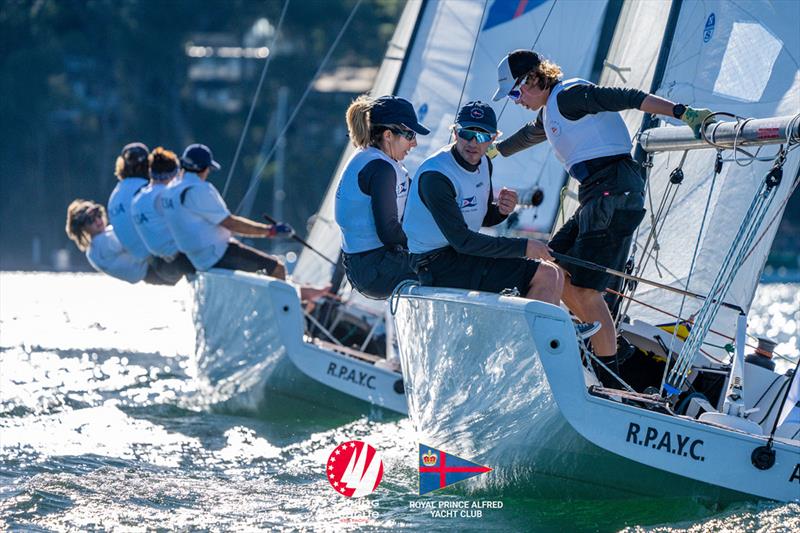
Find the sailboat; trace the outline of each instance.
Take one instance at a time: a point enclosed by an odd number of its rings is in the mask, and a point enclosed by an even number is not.
[[[552,496],[554,489],[573,495],[701,496],[716,499],[764,498],[782,501],[800,501],[800,424],[779,418],[792,379],[746,353],[746,317],[781,215],[800,178],[800,36],[796,30],[800,7],[796,2],[666,2],[624,2],[604,62],[600,84],[634,86],[675,100],[730,113],[734,116],[706,126],[699,141],[687,127],[643,121],[640,113],[628,112],[623,117],[637,143],[636,158],[648,168],[648,215],[635,236],[633,276],[640,280],[658,280],[658,287],[641,283],[621,286],[617,331],[638,349],[613,384],[600,382],[564,308],[514,297],[443,288],[403,287],[396,299],[396,323],[410,416],[421,439],[492,466],[497,475],[475,479],[472,488],[496,487]],[[474,84],[464,84],[471,99],[491,92],[473,71]],[[474,36],[478,48],[494,39],[491,27]],[[564,52],[539,45],[536,50],[558,61]]]
[[[387,339],[384,304],[361,297],[354,291],[345,291],[341,300],[324,299],[313,313],[303,307],[294,282],[321,286],[330,283],[333,274],[329,262],[338,257],[340,237],[332,216],[332,196],[329,189],[316,220],[332,224],[321,238],[325,242],[303,250],[290,282],[261,275],[215,269],[197,274],[192,282],[194,301],[193,314],[196,330],[195,367],[211,402],[222,403],[238,396],[257,408],[270,408],[287,399],[341,412],[363,411],[375,406],[400,414],[407,414],[402,376],[394,366],[386,363],[386,356],[393,346]],[[420,16],[421,1],[413,1],[405,7],[375,81],[373,92],[381,94],[393,92]],[[343,155],[331,182],[339,175],[350,154],[350,148]]]
[[[305,312],[292,284],[258,275],[214,270],[199,274],[193,282],[197,372],[212,397],[224,400],[246,391],[260,391],[255,403],[265,403],[275,394],[337,409],[362,408],[374,405],[402,414],[408,413],[403,376],[383,358],[392,351],[391,321],[385,321],[387,305],[345,290],[342,303],[330,301],[313,313]],[[448,141],[453,120],[471,68],[493,73],[499,53],[533,28],[539,29],[546,15],[559,20],[570,20],[582,38],[550,32],[541,37],[551,47],[571,51],[564,64],[582,76],[591,78],[600,41],[610,34],[616,14],[607,1],[583,0],[559,4],[529,2],[518,12],[508,9],[508,2],[411,0],[406,4],[371,92],[375,95],[397,94],[410,100],[433,133],[418,139],[419,146],[403,161],[412,173],[425,156]],[[312,248],[303,249],[292,275],[296,282],[320,286],[331,282],[330,260],[339,257],[342,236],[332,214],[337,178],[354,150],[349,146],[343,153],[307,239]],[[541,146],[513,160],[497,161],[495,187],[528,187],[527,181],[519,179],[525,168],[540,168],[536,187],[545,192],[545,200],[538,208],[529,229],[545,232],[555,215],[564,174],[549,147]],[[474,35],[482,28],[494,28],[498,39],[490,46],[475,47]],[[521,109],[507,109],[504,125],[523,121]],[[481,91],[489,93],[494,74],[481,79]],[[513,19],[516,35],[505,32]],[[354,406],[351,397],[360,400]]]

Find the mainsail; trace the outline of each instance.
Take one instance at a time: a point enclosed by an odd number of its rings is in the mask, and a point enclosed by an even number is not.
[[[734,1],[682,2],[662,83],[656,93],[675,101],[749,117],[767,117],[797,114],[800,110],[800,34],[796,29],[800,16],[800,3],[776,1]],[[685,177],[663,221],[657,224],[657,245],[648,251],[649,258],[640,255],[654,223],[648,216],[637,232],[638,262],[646,265],[639,275],[702,294],[707,293],[717,274],[721,262],[732,242],[744,214],[760,184],[772,165],[772,160],[752,161],[739,153],[740,162],[726,161],[716,178],[714,172],[716,151],[700,150],[687,153],[682,168]],[[725,300],[747,312],[800,164],[800,152],[792,151],[786,161],[783,181],[773,193],[775,197],[759,231],[760,239],[728,289]],[[670,185],[670,174],[683,158],[681,152],[655,154],[648,182],[651,214]],[[635,297],[651,306],[688,318],[702,303],[640,284]],[[646,306],[632,305],[629,315],[655,324],[669,319],[662,313]],[[731,332],[734,324],[733,310],[718,315],[715,328]],[[773,156],[776,147],[762,149],[759,156]],[[697,252],[694,267],[690,272],[696,242]],[[732,158],[732,152],[727,151],[722,156]]]
[[[489,101],[496,85],[496,65],[508,51],[518,48],[530,48],[539,34],[536,50],[559,63],[570,76],[589,77],[608,6],[607,0],[530,0],[520,9],[508,10],[508,0],[440,0],[421,3],[410,1],[401,17],[391,46],[372,91],[373,95],[394,93],[410,100],[418,111],[422,122],[432,129],[431,135],[417,137],[418,145],[403,162],[412,176],[421,160],[450,140],[449,126],[453,123],[459,104],[478,99]],[[507,186],[523,191],[536,183],[547,191],[544,204],[540,207],[535,229],[548,232],[558,206],[558,191],[563,184],[564,170],[546,143],[507,159],[495,158],[495,189]],[[338,257],[341,236],[333,218],[333,198],[338,175],[352,150],[348,147],[334,176],[309,237],[309,242],[332,258]],[[294,272],[296,278],[304,282],[323,283],[329,279],[329,266],[313,254],[304,251]],[[500,130],[511,133],[533,118],[532,112],[510,104],[502,110],[497,106]],[[568,32],[557,29],[570,27]]]

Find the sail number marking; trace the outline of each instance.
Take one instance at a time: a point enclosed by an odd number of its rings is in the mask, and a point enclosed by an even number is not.
[[[639,445],[679,456],[691,458],[693,460],[702,462],[706,459],[700,452],[700,448],[704,445],[704,441],[668,431],[659,431],[659,429],[649,426],[643,429],[639,424],[630,421],[627,433],[626,441],[635,445]]]

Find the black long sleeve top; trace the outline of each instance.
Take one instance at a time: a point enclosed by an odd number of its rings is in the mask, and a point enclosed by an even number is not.
[[[639,109],[648,93],[636,89],[598,86],[591,84],[578,84],[561,91],[556,98],[559,113],[567,119],[573,121],[581,119],[587,115],[607,111],[620,111],[628,109]],[[497,148],[502,155],[507,157],[546,140],[546,136],[542,119],[542,111],[540,110],[535,120],[528,123],[508,138],[498,143]]]
[[[407,239],[398,216],[397,203],[397,194],[396,190],[397,184],[395,170],[389,162],[381,159],[376,159],[369,162],[358,174],[359,189],[365,194],[371,197],[372,214],[374,218],[378,237],[385,246],[398,246],[407,247]]]
[[[495,237],[472,231],[468,228],[456,200],[456,192],[449,178],[438,171],[430,171],[420,174],[418,189],[422,201],[431,213],[438,227],[449,243],[458,253],[488,257],[524,257],[528,240],[519,238]],[[507,216],[500,213],[498,206],[493,201],[493,192],[490,178],[489,188],[488,209],[483,221],[482,226],[493,226],[505,220]],[[479,165],[472,165],[462,158],[453,146],[451,152],[459,165],[466,170],[472,172],[476,171]],[[492,169],[491,160],[489,163],[489,173],[491,179]]]

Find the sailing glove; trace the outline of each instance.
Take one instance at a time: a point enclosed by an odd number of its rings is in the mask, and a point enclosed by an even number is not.
[[[289,224],[283,223],[279,223],[271,226],[269,234],[270,237],[292,237],[295,233],[293,228]]]
[[[496,156],[500,154],[500,153],[496,146],[496,143],[491,143],[488,148],[486,154],[490,159],[494,159]]]
[[[707,121],[706,120],[713,112],[709,109],[697,109],[687,106],[685,112],[678,118],[692,128],[695,138],[701,138],[700,129],[704,123],[709,124],[716,121],[713,117]]]

